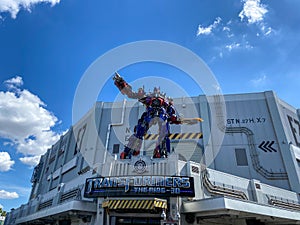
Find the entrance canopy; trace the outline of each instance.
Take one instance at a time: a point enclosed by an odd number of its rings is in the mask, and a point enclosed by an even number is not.
[[[146,210],[153,211],[157,209],[167,209],[167,200],[163,199],[154,198],[152,199],[112,199],[106,200],[102,203],[102,207],[111,210]]]

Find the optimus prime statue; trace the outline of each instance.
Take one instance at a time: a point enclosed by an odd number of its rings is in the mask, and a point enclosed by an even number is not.
[[[168,152],[170,152],[170,141],[169,137],[170,133],[170,124],[194,124],[198,122],[202,122],[201,118],[184,119],[178,118],[171,98],[167,98],[165,94],[161,93],[159,88],[155,87],[153,91],[154,92],[146,93],[143,88],[139,88],[137,92],[132,91],[132,87],[116,72],[113,78],[115,86],[117,86],[121,93],[132,99],[136,99],[140,102],[146,106],[146,111],[142,115],[134,129],[134,134],[129,137],[128,143],[124,150],[120,155],[121,159],[131,158],[132,154],[134,156],[139,155],[143,139],[147,132],[150,127],[157,124],[159,129],[158,134],[158,139],[153,154],[153,158],[167,157]]]

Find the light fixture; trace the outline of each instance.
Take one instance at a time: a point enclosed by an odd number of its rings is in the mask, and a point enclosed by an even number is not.
[[[180,216],[181,218],[179,211],[177,211],[176,215],[176,219],[179,220],[180,220]]]
[[[161,218],[164,220],[166,220],[166,214],[164,209],[163,209],[161,214]]]

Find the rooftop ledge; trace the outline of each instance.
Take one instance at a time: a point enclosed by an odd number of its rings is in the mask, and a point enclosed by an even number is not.
[[[212,216],[217,217],[218,215],[223,216],[225,215],[230,216],[236,216],[240,215],[245,218],[250,217],[257,217],[261,218],[265,217],[266,220],[270,219],[275,220],[287,220],[296,224],[300,221],[300,215],[299,211],[287,209],[269,205],[266,205],[239,199],[235,199],[227,197],[219,197],[215,198],[212,198],[192,201],[183,203],[182,213],[195,213],[196,217],[203,218],[208,218]]]
[[[73,211],[79,211],[82,213],[86,212],[89,213],[95,213],[97,212],[97,208],[95,204],[95,203],[83,201],[73,200],[50,208],[46,208],[42,210],[24,217],[18,218],[16,221],[17,224],[40,219],[49,217],[55,215],[59,215]]]

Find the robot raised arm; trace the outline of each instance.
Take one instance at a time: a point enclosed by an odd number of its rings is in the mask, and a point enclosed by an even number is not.
[[[134,92],[132,91],[132,87],[125,81],[123,77],[121,77],[116,71],[115,74],[113,78],[115,86],[119,89],[122,94],[125,95],[130,98],[135,99],[139,99],[144,97],[145,95],[144,89],[142,88],[140,88],[138,92]]]

